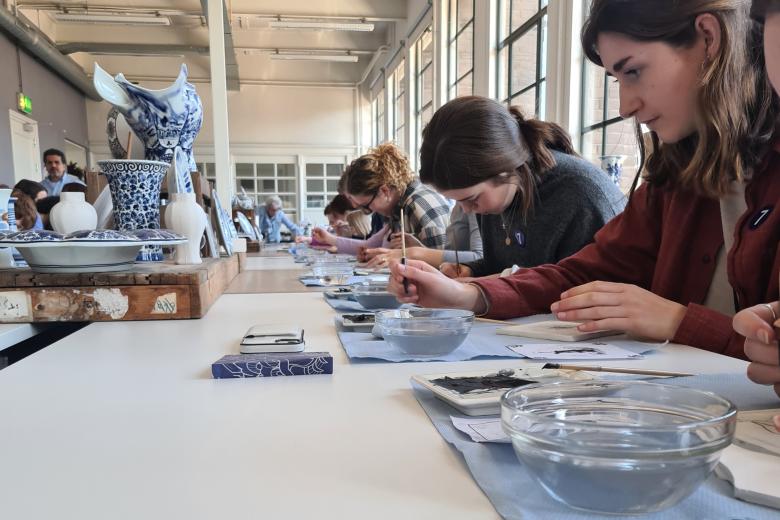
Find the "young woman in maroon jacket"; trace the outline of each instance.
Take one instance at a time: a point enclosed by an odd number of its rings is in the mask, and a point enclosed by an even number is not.
[[[772,385],[776,393],[780,396],[780,361],[778,346],[780,323],[780,304],[775,301],[770,303],[759,304],[741,311],[734,317],[733,325],[736,331],[746,337],[745,354],[751,362],[747,372],[749,379],[761,384]],[[764,40],[767,73],[776,92],[780,93],[780,0],[753,0],[753,17],[765,23]],[[780,416],[775,416],[774,421],[775,426],[780,432]]]
[[[583,321],[579,330],[616,329],[640,337],[681,343],[744,358],[744,338],[732,330],[731,317],[737,309],[777,299],[780,264],[780,208],[774,207],[780,200],[780,140],[772,140],[778,113],[777,102],[762,66],[761,26],[750,20],[746,3],[740,0],[644,0],[636,3],[619,0],[594,0],[582,36],[585,53],[592,62],[604,66],[620,85],[621,116],[649,126],[654,146],[644,167],[644,183],[633,193],[625,212],[608,223],[584,249],[557,264],[522,270],[509,278],[477,280],[469,284],[457,283],[417,262],[394,266],[390,289],[403,301],[429,306],[467,308],[499,319],[552,311],[559,319]],[[401,283],[408,278],[408,294]]]

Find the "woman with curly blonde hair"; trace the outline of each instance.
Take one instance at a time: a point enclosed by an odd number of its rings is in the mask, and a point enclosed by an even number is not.
[[[314,228],[313,237],[316,241],[336,246],[339,252],[357,254],[362,247],[390,247],[397,244],[396,233],[404,232],[411,235],[416,245],[440,249],[445,242],[450,209],[445,199],[433,190],[422,184],[415,177],[404,154],[393,143],[384,143],[352,162],[342,176],[344,191],[357,207],[367,214],[375,212],[383,216],[386,227],[367,240],[360,240],[338,237],[320,228]],[[400,230],[400,215],[403,210],[405,229]]]

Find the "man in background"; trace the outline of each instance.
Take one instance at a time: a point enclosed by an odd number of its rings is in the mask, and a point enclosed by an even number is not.
[[[44,165],[48,175],[41,181],[49,196],[59,195],[66,184],[76,183],[85,185],[80,179],[67,173],[67,165],[64,152],[54,148],[46,150],[43,154]]]

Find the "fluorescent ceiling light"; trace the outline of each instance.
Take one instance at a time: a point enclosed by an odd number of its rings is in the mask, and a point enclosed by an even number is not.
[[[269,27],[280,29],[303,29],[322,30],[345,31],[353,31],[370,32],[374,30],[374,24],[361,22],[355,23],[333,22],[294,20],[288,19],[286,20],[274,20],[269,22]]]
[[[358,62],[358,56],[346,54],[277,54],[275,53],[270,55],[270,58],[274,60],[301,60],[322,61],[345,62]]]
[[[135,25],[148,25],[167,26],[171,23],[169,17],[157,16],[130,15],[116,14],[93,14],[85,13],[81,14],[73,13],[51,13],[50,15],[54,20],[59,22],[74,23],[114,24]]]

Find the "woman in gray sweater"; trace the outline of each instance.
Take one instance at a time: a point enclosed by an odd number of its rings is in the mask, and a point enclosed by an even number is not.
[[[626,198],[603,171],[577,155],[566,132],[556,124],[524,118],[518,108],[509,108],[488,98],[469,96],[450,101],[437,111],[423,132],[420,175],[422,182],[431,185],[448,198],[455,200],[468,213],[476,213],[483,242],[483,258],[457,266],[442,263],[441,270],[450,277],[475,277],[491,275],[513,266],[529,267],[556,262],[576,252],[591,241],[595,233],[607,222],[623,210]]]

